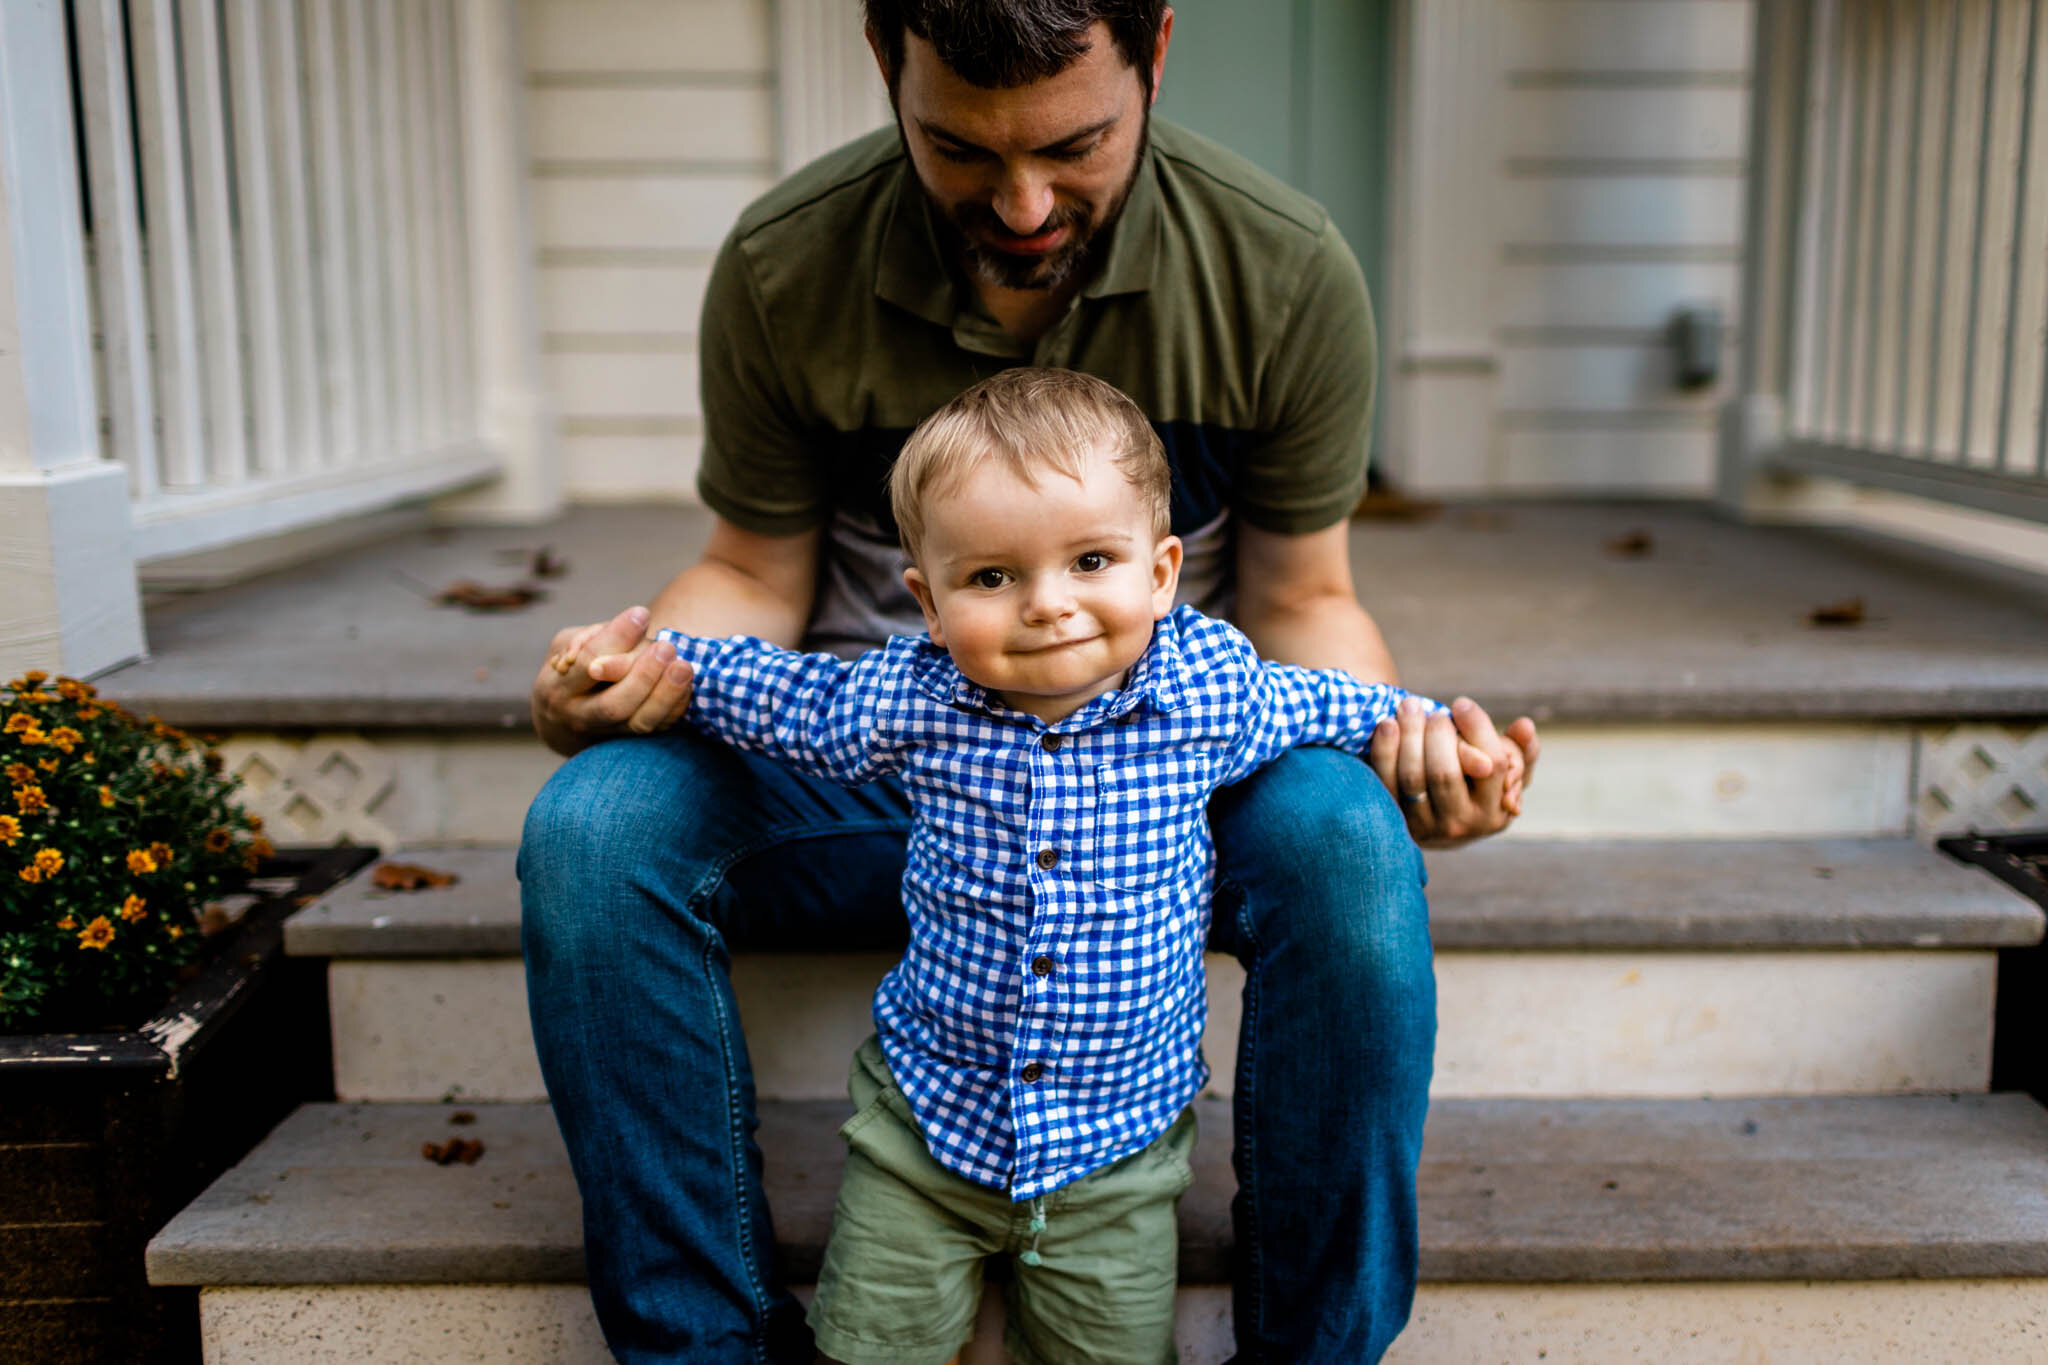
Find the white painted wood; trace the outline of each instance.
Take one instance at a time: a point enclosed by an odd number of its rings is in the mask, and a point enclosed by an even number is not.
[[[1699,411],[1707,421],[1722,390],[1684,391],[1674,385],[1672,353],[1668,345],[1656,341],[1625,345],[1508,345],[1502,347],[1498,399],[1502,411]],[[1730,351],[1722,373],[1727,373],[1734,354]]]
[[[1744,155],[1746,91],[1739,88],[1652,88],[1510,88],[1502,94],[1503,150],[1508,157],[1577,160],[1645,160],[1676,159],[1740,161]]]
[[[560,411],[566,418],[619,416],[696,418],[701,416],[697,355],[692,350],[651,354],[548,354],[545,368]]]
[[[541,319],[546,333],[667,333],[695,335],[710,267],[708,263],[688,265],[542,265],[539,276]]]
[[[1516,429],[1511,414],[1506,420],[1497,486],[1503,491],[1521,494],[1598,496],[1616,489],[1628,489],[1635,493],[1685,497],[1703,496],[1713,489],[1717,438],[1713,429],[1673,430],[1655,427],[1583,429]]]
[[[253,468],[262,475],[280,474],[293,468],[292,426],[288,405],[283,292],[288,266],[278,222],[269,92],[271,79],[266,58],[261,0],[227,0],[221,17],[226,30],[234,147],[234,186],[240,233],[239,260],[243,278],[248,362],[248,396],[253,428]]]
[[[533,184],[535,226],[541,246],[552,248],[679,248],[706,251],[716,249],[742,208],[772,185],[770,176],[719,173],[688,177],[667,176],[537,177]]]
[[[416,440],[425,445],[447,440],[448,416],[445,409],[443,302],[440,286],[444,268],[440,255],[436,178],[427,9],[439,0],[399,0],[394,13],[400,62],[399,83],[401,91],[400,160],[406,185],[407,220],[405,226],[410,270],[404,286],[413,306],[415,350]]]
[[[406,165],[406,145],[417,129],[410,121],[413,111],[407,101],[399,0],[364,0],[368,9],[379,112],[376,174],[380,189],[382,253],[386,262],[384,277],[388,311],[383,339],[390,355],[393,429],[392,442],[399,449],[411,448],[422,439],[419,331],[419,300],[416,289],[414,224],[417,215]]]
[[[352,458],[362,444],[361,319],[354,290],[350,213],[342,33],[337,20],[337,0],[306,0],[304,8],[312,188],[318,223],[318,294],[322,323],[316,377],[316,412],[321,425],[321,450],[324,464],[341,464]]]
[[[317,281],[308,170],[310,151],[304,102],[304,81],[299,9],[294,3],[264,5],[262,31],[276,207],[280,318],[286,422],[287,462],[293,468],[313,468],[325,463],[318,385],[319,360],[315,297]]]
[[[565,493],[572,502],[586,503],[697,502],[696,477],[701,457],[702,433],[684,432],[662,435],[612,435],[579,433],[572,428],[562,435]]]
[[[458,0],[456,36],[464,110],[461,147],[470,315],[463,320],[473,338],[473,400],[481,438],[501,459],[502,478],[485,491],[436,503],[436,516],[451,520],[542,520],[560,510],[562,478],[553,416],[539,359],[532,188],[527,177],[527,118],[523,97],[516,6],[511,0]]]
[[[774,69],[773,7],[768,0],[526,0],[519,6],[527,71],[636,73],[640,72],[761,73]]]
[[[533,156],[539,160],[690,162],[705,166],[733,164],[758,173],[777,157],[775,96],[767,89],[677,85],[616,88],[533,88],[528,94],[533,120]]]
[[[462,81],[456,53],[453,12],[447,0],[434,0],[428,7],[428,83],[434,164],[434,194],[438,275],[436,280],[441,332],[438,341],[443,432],[448,439],[473,437],[479,428],[472,374],[471,306],[466,262],[469,225],[461,162]]]
[[[159,479],[170,486],[193,486],[205,481],[206,460],[204,423],[206,395],[189,192],[184,147],[186,120],[180,92],[175,18],[171,0],[133,0],[127,7],[142,193],[150,225],[146,272],[156,344],[153,348]]]
[[[872,51],[866,43],[858,7],[836,0],[778,0],[775,7],[778,67],[777,102],[781,168],[786,174],[858,135],[888,124],[892,116]]]
[[[1685,3],[1643,3],[1639,0],[1505,0],[1499,10],[1510,77],[1534,73],[1615,73],[1619,72],[1740,73],[1749,69],[1752,7],[1748,0],[1689,0]]]
[[[391,115],[380,107],[376,94],[380,87],[368,3],[345,3],[340,6],[342,61],[345,77],[344,103],[347,113],[346,187],[351,209],[350,242],[351,275],[355,304],[360,443],[357,449],[344,452],[343,459],[360,459],[365,452],[388,447],[396,438],[393,348],[384,341],[393,327],[389,286],[390,265],[382,232],[384,183],[378,171],[381,142],[379,121]]]
[[[209,4],[177,5],[183,69],[186,131],[197,254],[197,292],[200,302],[200,340],[207,380],[206,439],[209,456],[205,471],[207,485],[230,484],[249,477],[250,470],[245,357],[241,329],[242,293],[236,263],[228,163],[228,131],[224,98],[227,86],[220,56],[222,39],[217,10]]]
[[[121,8],[114,0],[87,0],[73,8],[85,145],[84,158],[92,207],[93,263],[96,279],[103,382],[102,399],[107,418],[109,454],[127,468],[131,488],[144,492],[157,486],[159,475],[147,294],[141,240],[140,196],[129,96],[128,64]]]
[[[90,459],[54,468],[22,470],[0,467],[0,524],[5,551],[0,557],[0,673],[11,676],[30,666],[86,678],[142,656],[145,651],[140,605],[129,538],[127,473],[117,462]],[[0,420],[8,417],[5,391],[22,367],[17,356],[0,353]],[[0,22],[0,40],[19,40],[20,30]],[[0,306],[0,338],[6,335],[9,321]],[[5,95],[0,93],[0,119],[5,115]],[[10,263],[0,257],[0,279]]]
[[[1732,176],[1652,177],[1508,177],[1487,201],[1486,210],[1498,217],[1500,238],[1512,245],[1567,245],[1611,248],[1654,247],[1735,247],[1741,243],[1742,178]]]
[[[1510,261],[1501,271],[1500,323],[1507,328],[1660,328],[1683,304],[1712,303],[1720,309],[1725,326],[1741,326],[1740,267],[1726,262],[1630,262],[1570,263]]]

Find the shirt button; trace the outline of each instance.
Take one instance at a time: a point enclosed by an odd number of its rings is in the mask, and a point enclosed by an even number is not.
[[[1041,735],[1039,741],[1041,748],[1048,753],[1056,752],[1063,746],[1064,738],[1060,734],[1048,732]]]
[[[1039,955],[1032,961],[1031,968],[1035,975],[1042,978],[1051,975],[1055,968],[1054,959],[1048,955]]]
[[[1037,865],[1042,869],[1051,870],[1059,861],[1059,852],[1055,849],[1047,848],[1040,851],[1036,858]]]
[[[1021,1072],[1021,1078],[1028,1083],[1036,1083],[1044,1073],[1044,1067],[1039,1063],[1035,1061],[1026,1065]]]

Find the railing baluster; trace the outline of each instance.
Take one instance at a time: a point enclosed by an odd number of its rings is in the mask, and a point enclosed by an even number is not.
[[[1812,305],[1807,325],[1806,366],[1799,397],[1802,413],[1797,428],[1808,433],[1825,430],[1829,423],[1827,400],[1835,357],[1830,342],[1835,304],[1834,281],[1840,256],[1836,239],[1840,187],[1844,67],[1842,6],[1834,0],[1822,0],[1824,20],[1815,27],[1819,38],[1813,47],[1829,65],[1822,104],[1815,118],[1814,135],[1820,155],[1809,158],[1809,164],[1821,167],[1814,194],[1818,201],[1815,240],[1803,256],[1813,270]]]
[[[431,114],[434,133],[436,210],[442,266],[438,282],[441,304],[441,333],[438,339],[447,439],[464,440],[475,436],[478,425],[469,387],[470,312],[468,307],[465,198],[460,157],[460,122],[464,105],[456,56],[451,0],[430,0],[430,71],[428,85],[434,101]]]
[[[208,484],[241,482],[250,475],[240,314],[241,307],[229,175],[228,133],[218,11],[212,3],[188,1],[178,7],[184,80],[201,311],[201,337],[207,381]]]
[[[2018,151],[2018,179],[2015,193],[1997,423],[1994,433],[1993,464],[2003,468],[2008,447],[2017,345],[2021,273],[2028,254],[2023,249],[2030,166],[2030,150],[2035,90],[2035,47],[2039,0],[2028,0]]]
[[[1983,267],[1984,236],[1989,220],[1986,205],[1995,102],[1998,28],[2001,0],[1990,0],[1979,132],[1977,178],[1975,197],[1970,275],[1962,369],[1961,414],[1958,445],[1960,463],[1972,465],[1971,444],[1976,376],[1976,348]]]
[[[1837,439],[1850,439],[1855,410],[1854,403],[1860,333],[1856,311],[1856,304],[1868,215],[1864,210],[1866,143],[1866,106],[1870,97],[1869,63],[1861,59],[1865,27],[1868,22],[1867,0],[1845,5],[1845,14],[1856,14],[1856,43],[1844,42],[1844,59],[1854,63],[1853,78],[1845,84],[1844,97],[1849,129],[1848,182],[1844,206],[1846,235],[1839,315],[1838,362],[1831,428]]]
[[[146,263],[155,343],[153,348],[161,483],[169,487],[193,487],[205,482],[203,358],[201,351],[185,147],[185,119],[172,0],[130,0],[127,7],[144,216]]]
[[[381,144],[376,93],[381,84],[375,73],[377,48],[372,36],[365,0],[345,0],[340,4],[348,101],[348,181],[352,220],[350,254],[360,330],[357,335],[361,438],[357,446],[343,451],[343,460],[356,463],[391,445],[394,439],[393,398],[395,379],[386,284],[388,263],[382,240],[381,178],[378,171]]]
[[[336,0],[306,0],[303,30],[307,57],[314,195],[318,218],[321,330],[318,410],[323,424],[322,456],[324,464],[336,464],[352,456],[361,444],[357,361],[359,320],[351,277],[350,231],[341,62],[341,36],[336,20]]]
[[[393,372],[393,453],[410,453],[420,448],[420,393],[417,350],[416,301],[412,295],[411,205],[405,168],[404,141],[414,130],[404,125],[403,78],[396,0],[364,0],[371,16],[379,106],[384,116],[380,119],[377,167],[382,215],[380,252],[385,262],[383,280],[387,305],[384,334]]]
[[[1859,319],[1858,331],[1864,347],[1863,391],[1857,431],[1863,441],[1876,441],[1876,403],[1888,331],[1883,319],[1883,288],[1886,266],[1885,249],[1890,208],[1892,65],[1892,32],[1897,0],[1882,0],[1872,11],[1873,37],[1871,49],[1879,69],[1875,114],[1877,122],[1874,157],[1876,164],[1870,219],[1871,246],[1867,288],[1867,316]]]
[[[1904,204],[1905,211],[1904,238],[1899,286],[1899,366],[1895,381],[1894,439],[1902,449],[1908,444],[1908,400],[1916,358],[1929,352],[1928,346],[1917,346],[1913,325],[1916,281],[1919,277],[1917,251],[1920,210],[1919,173],[1923,152],[1925,76],[1929,0],[1913,0],[1917,23],[1912,47],[1914,67],[1911,122]]]
[[[1926,432],[1923,444],[1933,459],[1944,458],[1936,435],[1940,411],[1943,361],[1947,353],[1944,334],[1947,278],[1949,271],[1949,244],[1962,36],[1962,16],[1965,0],[1949,0],[1951,18],[1948,45],[1949,56],[1945,100],[1943,147],[1935,199],[1939,205],[1935,249],[1931,265],[1933,272],[1932,320],[1929,331],[1930,349],[1926,403]]]
[[[110,427],[110,453],[128,468],[131,495],[148,496],[160,483],[142,241],[141,207],[129,99],[128,59],[120,0],[79,0],[72,9],[86,148],[84,158],[90,207],[90,242],[103,354],[103,401]]]
[[[280,245],[276,219],[261,13],[256,0],[224,0],[234,145],[234,180],[248,336],[249,396],[255,437],[254,466],[268,476],[290,470],[281,295]]]
[[[262,0],[266,33],[268,108],[273,124],[273,172],[277,194],[278,260],[289,466],[306,470],[323,465],[318,385],[319,359],[315,296],[317,259],[314,252],[307,172],[309,160],[299,36],[298,8],[294,0]]]
[[[434,0],[401,0],[398,13],[403,56],[402,87],[407,130],[404,164],[410,210],[407,227],[411,268],[409,289],[415,303],[419,444],[424,447],[438,446],[446,439],[446,395],[440,372],[442,312],[440,280],[447,270],[439,258],[440,238],[435,219],[438,207],[433,165],[432,100],[428,87],[430,66],[427,10]]]

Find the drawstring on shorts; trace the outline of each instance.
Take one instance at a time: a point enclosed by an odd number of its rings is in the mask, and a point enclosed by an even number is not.
[[[1028,1267],[1038,1267],[1043,1261],[1038,1249],[1040,1238],[1047,1225],[1047,1221],[1044,1209],[1044,1200],[1042,1196],[1031,1200],[1032,1215],[1027,1228],[1033,1235],[1031,1247],[1022,1252],[1018,1258],[1022,1264]]]

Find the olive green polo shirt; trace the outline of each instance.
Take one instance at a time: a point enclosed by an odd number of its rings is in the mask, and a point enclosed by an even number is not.
[[[900,577],[903,560],[886,500],[886,471],[914,425],[961,390],[999,370],[1025,364],[1078,369],[1113,383],[1140,404],[1161,436],[1173,469],[1172,527],[1186,541],[1181,599],[1223,614],[1231,596],[1231,518],[1289,535],[1324,529],[1346,517],[1363,489],[1375,370],[1375,336],[1363,275],[1322,208],[1229,151],[1161,120],[1153,120],[1149,147],[1098,268],[1061,318],[1033,344],[1004,333],[942,250],[929,204],[893,127],[862,137],[796,173],[744,210],[713,267],[700,330],[705,439],[698,488],[711,509],[746,531],[778,536],[825,528],[824,566],[808,645],[849,653],[923,626]]]

